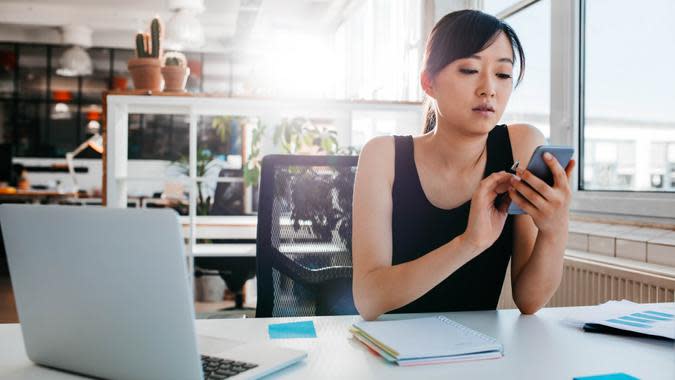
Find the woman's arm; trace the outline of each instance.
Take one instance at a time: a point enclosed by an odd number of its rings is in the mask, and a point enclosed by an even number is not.
[[[523,180],[535,188],[537,193],[524,184],[515,182],[514,186],[518,192],[510,191],[510,197],[528,214],[515,216],[513,246],[513,258],[511,266],[512,290],[513,298],[520,311],[525,314],[535,313],[549,301],[559,286],[562,276],[563,261],[568,231],[568,211],[571,194],[567,181],[574,165],[573,161],[564,172],[557,162],[546,161],[557,180],[552,188],[528,172],[520,172]],[[545,142],[543,134],[530,125],[509,125],[509,132],[513,146],[514,159],[520,159],[521,167],[526,167],[534,149]]]
[[[496,210],[493,205],[498,192],[505,192],[508,188],[511,175],[503,172],[494,174],[483,180],[472,198],[472,208],[469,225],[466,232],[440,247],[415,260],[392,266],[392,188],[394,176],[394,142],[390,136],[371,140],[361,152],[355,182],[353,212],[352,254],[353,258],[353,288],[355,305],[364,319],[371,320],[386,312],[399,308],[419,298],[493,243],[501,232],[506,216],[506,209]]]

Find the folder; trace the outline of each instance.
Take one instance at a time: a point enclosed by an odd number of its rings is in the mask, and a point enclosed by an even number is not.
[[[384,321],[359,321],[353,325],[351,331],[355,338],[383,357],[387,361],[403,366],[419,365],[460,361],[498,358],[503,356],[503,347],[495,339],[442,316],[434,316],[411,319]]]

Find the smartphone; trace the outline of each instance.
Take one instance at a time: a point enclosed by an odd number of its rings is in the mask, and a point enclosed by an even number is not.
[[[569,146],[541,145],[536,148],[531,157],[526,169],[551,186],[554,182],[552,173],[543,158],[543,153],[548,152],[554,156],[563,168],[567,166],[574,153],[574,148]],[[525,212],[521,209],[515,203],[511,202],[508,210],[508,214],[515,215],[525,214]]]

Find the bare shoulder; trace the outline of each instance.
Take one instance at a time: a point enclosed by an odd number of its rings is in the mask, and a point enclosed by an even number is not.
[[[385,178],[393,182],[394,164],[394,136],[380,136],[372,139],[367,142],[362,149],[359,158],[357,174],[366,175],[367,177],[374,176],[378,178]]]
[[[507,126],[514,159],[520,161],[520,167],[526,167],[532,154],[537,146],[545,144],[545,137],[537,128],[529,124],[512,124]]]
[[[371,155],[375,154],[377,155],[389,153],[393,155],[394,145],[394,136],[379,136],[371,139],[365,144],[362,150],[362,155],[366,154]]]

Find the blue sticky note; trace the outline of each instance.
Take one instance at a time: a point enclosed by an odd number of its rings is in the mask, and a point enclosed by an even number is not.
[[[268,325],[268,332],[270,339],[281,339],[304,338],[316,338],[316,332],[312,321],[302,321],[300,322],[282,323],[272,324]]]
[[[624,373],[612,373],[614,374],[609,374],[589,376],[579,377],[574,377],[574,380],[640,380],[637,378]]]

